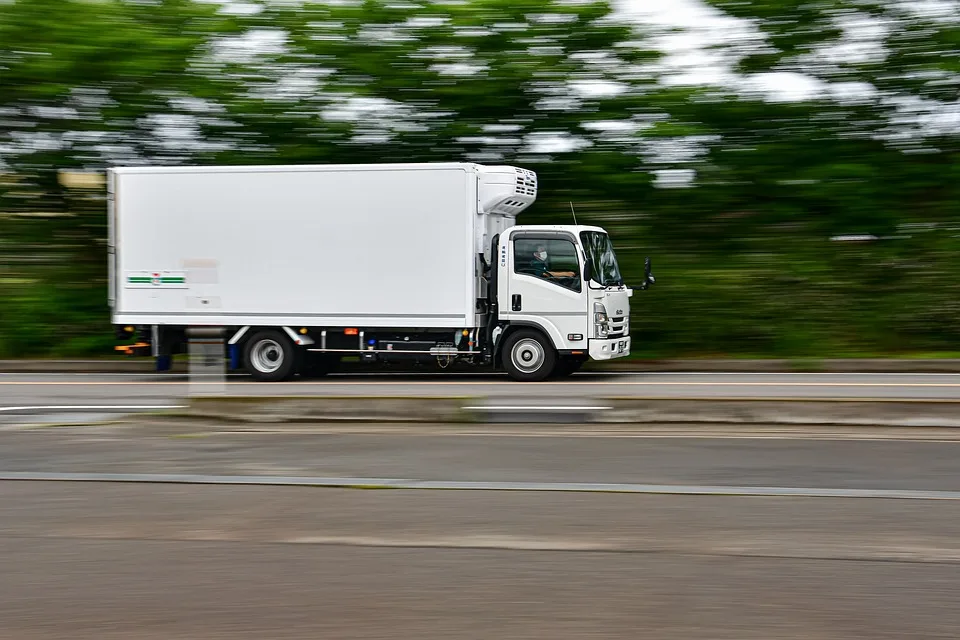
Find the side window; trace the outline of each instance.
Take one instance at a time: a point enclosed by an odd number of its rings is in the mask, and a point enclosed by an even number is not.
[[[560,286],[579,292],[582,286],[582,281],[577,251],[573,242],[567,240],[553,239],[519,238],[514,241],[514,265],[516,273],[543,279]]]

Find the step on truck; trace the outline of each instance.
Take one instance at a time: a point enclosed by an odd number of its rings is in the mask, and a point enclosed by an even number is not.
[[[232,370],[245,370],[260,381],[284,381],[296,376],[319,376],[334,371],[344,357],[372,364],[429,363],[445,368],[455,363],[504,370],[517,381],[536,381],[573,374],[586,360],[608,360],[630,355],[630,289],[623,281],[611,239],[603,228],[577,225],[518,226],[516,217],[537,200],[537,174],[521,168],[463,163],[421,164],[115,168],[108,170],[110,308],[122,352],[156,357],[158,370],[168,369],[171,356],[187,351],[192,329],[219,330]],[[640,290],[653,283],[648,262]]]

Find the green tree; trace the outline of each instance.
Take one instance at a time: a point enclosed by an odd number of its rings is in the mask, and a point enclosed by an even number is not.
[[[172,161],[195,154],[192,148],[204,142],[187,135],[195,126],[191,90],[205,84],[192,68],[214,37],[235,27],[210,5],[184,0],[145,3],[119,0],[16,0],[0,4],[0,199],[0,233],[8,253],[22,253],[22,246],[37,253],[28,274],[15,264],[0,265],[0,352],[19,354],[105,343],[99,336],[109,336],[106,308],[105,194],[102,189],[71,190],[64,185],[64,172],[98,169],[113,162]],[[61,215],[56,218],[27,222],[10,219],[11,214],[38,213]]]
[[[548,162],[573,150],[591,148],[596,142],[594,133],[583,126],[606,111],[609,118],[628,119],[638,110],[636,96],[655,79],[635,79],[636,67],[653,55],[632,42],[632,30],[611,20],[608,3],[560,4],[544,0],[479,0],[465,4],[404,4],[370,0],[354,4],[268,5],[250,24],[273,37],[275,49],[236,64],[226,60],[215,75],[231,86],[223,90],[241,98],[229,100],[230,117],[257,131],[256,146],[238,148],[221,156],[232,160],[283,157],[369,161],[460,160],[532,162],[549,171]],[[618,101],[622,109],[611,115],[607,103]],[[634,97],[628,109],[623,97]]]

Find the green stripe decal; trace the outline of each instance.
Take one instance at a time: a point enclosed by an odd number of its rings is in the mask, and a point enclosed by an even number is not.
[[[131,276],[126,280],[131,284],[151,284],[155,281],[152,277]],[[186,281],[185,277],[163,277],[159,279],[159,284],[184,284]]]

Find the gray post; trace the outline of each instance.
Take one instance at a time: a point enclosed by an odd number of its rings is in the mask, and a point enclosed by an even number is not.
[[[220,396],[225,395],[227,390],[226,379],[227,365],[225,357],[224,327],[189,327],[186,333],[189,346],[189,393],[190,397],[201,396]]]

